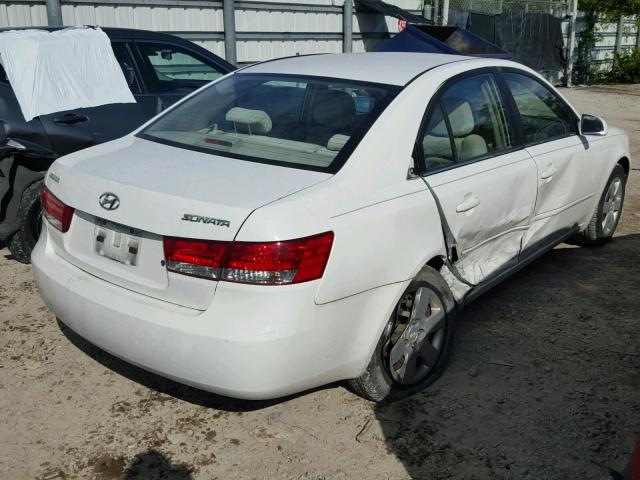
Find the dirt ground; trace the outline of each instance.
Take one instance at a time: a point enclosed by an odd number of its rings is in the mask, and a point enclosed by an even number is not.
[[[560,246],[468,307],[459,323],[450,369],[428,390],[404,402],[378,407],[359,398],[337,385],[283,400],[255,403],[231,400],[188,388],[137,369],[89,345],[58,322],[41,302],[29,267],[13,261],[6,249],[0,250],[0,479],[119,478],[233,479],[242,478],[333,479],[359,478],[376,479],[605,479],[608,467],[621,468],[630,453],[634,434],[640,431],[640,293],[640,85],[563,91],[579,110],[604,116],[610,124],[625,127],[632,141],[632,167],[624,213],[615,240],[600,250]]]

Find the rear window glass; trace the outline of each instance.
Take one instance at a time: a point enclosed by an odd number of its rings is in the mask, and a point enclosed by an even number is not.
[[[247,73],[232,75],[212,85],[170,111],[140,133],[141,138],[218,155],[292,167],[332,172],[336,172],[382,111],[399,91],[399,87],[321,78],[254,74]]]

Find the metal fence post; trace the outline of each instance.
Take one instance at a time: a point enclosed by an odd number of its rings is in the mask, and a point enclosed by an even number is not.
[[[449,0],[443,0],[442,3],[442,19],[441,21],[442,25],[447,25],[448,23],[449,9]]]
[[[571,0],[570,7],[570,11],[568,14],[569,19],[568,32],[568,45],[567,54],[566,77],[566,86],[570,87],[572,84],[573,64],[573,60],[575,48],[576,34],[576,27],[578,7],[578,0]]]
[[[342,49],[343,53],[352,53],[353,26],[353,5],[352,0],[345,0],[343,6],[343,47]]]
[[[433,8],[431,5],[425,4],[423,7],[423,17],[430,20],[435,21],[434,15]]]
[[[433,7],[433,19],[435,24],[438,25],[440,24],[440,0],[434,0]]]
[[[225,60],[233,64],[237,64],[236,47],[235,14],[234,7],[234,0],[223,0],[223,24],[224,32],[225,54]]]
[[[624,26],[625,20],[623,16],[620,16],[618,20],[616,34],[615,47],[614,52],[615,54],[619,54],[622,46],[622,41],[624,30]]]
[[[46,0],[46,5],[48,24],[50,26],[63,26],[63,22],[61,6],[60,0]]]

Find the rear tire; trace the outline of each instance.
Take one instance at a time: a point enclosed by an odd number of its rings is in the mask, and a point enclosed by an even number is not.
[[[452,294],[447,284],[438,272],[429,266],[425,266],[408,286],[393,312],[378,342],[366,371],[360,377],[348,381],[349,388],[360,397],[376,402],[388,402],[402,399],[422,390],[433,383],[443,372],[447,365],[451,347],[456,316],[456,305]]]
[[[42,215],[40,201],[40,192],[43,185],[43,179],[28,186],[23,192],[17,216],[17,221],[20,229],[14,234],[9,244],[9,249],[16,260],[22,263],[30,263],[30,259],[31,253],[39,237],[42,223]]]
[[[614,168],[609,178],[593,215],[589,223],[584,230],[572,237],[573,243],[584,246],[593,247],[601,246],[608,242],[613,237],[621,216],[624,202],[626,181],[627,177],[622,166],[618,163]]]

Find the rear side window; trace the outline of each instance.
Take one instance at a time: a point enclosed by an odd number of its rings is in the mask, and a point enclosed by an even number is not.
[[[379,115],[399,91],[399,87],[316,77],[301,77],[288,75],[236,73],[210,86],[165,114],[138,135],[143,138],[180,147],[228,157],[300,168],[331,172],[337,171]]]
[[[8,80],[4,69],[0,63],[0,82],[8,83]]]
[[[209,82],[217,79],[225,74],[223,70],[202,60],[196,55],[180,47],[168,44],[144,43],[136,43],[143,57],[147,61],[152,73],[155,86],[156,93],[174,93],[185,94]]]
[[[463,79],[447,87],[426,126],[421,144],[426,170],[432,170],[456,162],[467,162],[509,150],[513,145],[513,132],[507,120],[507,111],[496,82],[492,74],[487,73]]]
[[[541,83],[525,75],[514,73],[504,73],[504,78],[513,97],[520,116],[526,145],[565,137],[577,133],[576,128],[577,119],[569,107],[563,102],[551,91]]]
[[[422,140],[422,144],[425,164],[427,169],[430,170],[451,165],[455,160],[450,138],[442,109],[439,104],[433,112],[425,130]]]

